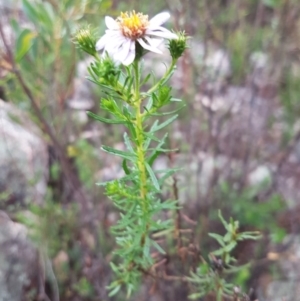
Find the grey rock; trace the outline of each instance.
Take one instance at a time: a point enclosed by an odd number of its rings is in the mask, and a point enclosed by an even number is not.
[[[87,68],[92,61],[91,59],[87,59],[78,63],[77,68],[77,76],[74,80],[74,90],[72,96],[68,101],[68,107],[74,110],[84,111],[85,112],[87,110],[91,110],[95,104],[94,105],[93,96],[93,89],[94,85],[90,84],[92,83],[85,78],[88,76]]]
[[[250,56],[250,62],[251,66],[255,69],[263,69],[268,67],[269,59],[267,54],[263,52],[257,51],[255,52],[253,52]]]
[[[271,182],[272,175],[269,167],[264,165],[259,165],[261,166],[257,166],[248,176],[248,181],[251,186],[259,185],[263,183],[267,183]]]
[[[12,209],[14,210],[21,206],[25,206],[30,202],[41,203],[45,195],[47,187],[48,165],[48,159],[47,146],[46,142],[42,139],[42,135],[37,126],[30,120],[29,116],[13,105],[0,100],[0,192],[0,208]]]
[[[216,45],[212,44],[204,45],[201,41],[192,39],[194,40],[191,43],[191,54],[193,61],[201,69],[205,76],[215,81],[221,80],[231,75],[232,71],[231,70],[231,66],[229,53],[224,50],[220,48]]]
[[[39,260],[37,251],[31,243],[27,239],[27,230],[23,225],[13,222],[4,211],[0,211],[0,301],[21,301],[27,293],[34,293],[34,290],[30,291],[30,288],[37,287],[38,279]]]
[[[297,281],[273,281],[268,287],[267,292],[267,296],[265,299],[261,299],[259,300],[272,301],[283,301],[281,300],[288,301],[299,301],[300,299],[300,288]]]
[[[300,236],[291,234],[285,237],[280,248],[275,249],[275,253],[271,252],[267,255],[270,260],[274,260],[274,265],[278,268],[276,273],[274,279],[269,282],[265,285],[260,280],[260,285],[257,290],[258,300],[263,301],[300,301],[300,288],[299,284],[300,270]]]

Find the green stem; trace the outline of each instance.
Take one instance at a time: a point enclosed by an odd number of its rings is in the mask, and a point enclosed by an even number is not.
[[[177,60],[172,59],[172,62],[170,66],[163,77],[151,88],[146,92],[146,95],[148,95],[152,93],[157,90],[158,87],[165,81],[167,77],[169,77],[172,71],[173,71],[176,64]]]
[[[139,171],[140,177],[140,195],[142,202],[143,212],[146,213],[148,212],[147,197],[147,174],[144,162],[146,161],[144,147],[143,148],[144,143],[143,126],[143,115],[141,111],[141,106],[142,98],[140,97],[139,74],[139,66],[138,61],[134,62],[135,84],[135,97],[134,104],[136,111],[136,121],[135,119],[136,127],[136,141],[137,163],[137,167]]]

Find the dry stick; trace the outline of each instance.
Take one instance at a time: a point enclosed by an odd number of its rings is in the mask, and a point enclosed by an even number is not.
[[[42,113],[31,91],[25,82],[20,72],[17,68],[15,60],[12,52],[8,44],[4,34],[3,29],[2,23],[0,20],[0,35],[2,39],[6,52],[12,66],[12,71],[15,75],[21,86],[23,90],[29,99],[35,113],[42,125],[44,131],[50,138],[56,150],[62,166],[63,171],[65,175],[71,184],[74,190],[75,191],[79,192],[79,196],[82,197],[78,199],[80,205],[83,212],[87,212],[88,206],[88,201],[84,194],[82,190],[80,180],[73,174],[72,167],[63,149],[52,130],[50,126],[47,122]]]
[[[176,210],[175,229],[175,235],[177,239],[177,249],[178,253],[179,251],[182,246],[182,241],[180,229],[181,227],[181,213],[180,208],[177,208]],[[172,188],[175,201],[176,200],[178,206],[179,195],[178,194],[177,178],[174,174],[173,177],[173,183]],[[174,159],[175,153],[173,152],[172,151],[169,155],[169,159],[171,163],[172,166],[174,163],[175,157]]]
[[[256,76],[252,75],[249,85],[251,90],[250,105],[251,110],[248,117],[247,122],[249,130],[249,135],[247,136],[247,140],[248,146],[243,154],[243,158],[242,162],[243,166],[243,175],[240,179],[239,183],[239,189],[242,190],[246,184],[248,172],[249,172],[249,167],[251,156],[255,150],[255,146],[258,145],[252,142],[255,141],[254,136],[255,135],[252,124],[253,122],[254,110],[257,102],[256,98],[258,94],[258,89],[255,84],[255,77]],[[249,39],[249,46],[255,38],[255,34],[261,23],[264,15],[264,4],[260,1],[257,8],[253,27],[252,32]]]
[[[174,281],[189,282],[189,278],[184,276],[177,276],[167,275],[164,271],[162,275],[156,274],[154,274],[146,270],[142,270],[142,271],[144,274],[149,276],[154,279],[158,279],[170,281]]]

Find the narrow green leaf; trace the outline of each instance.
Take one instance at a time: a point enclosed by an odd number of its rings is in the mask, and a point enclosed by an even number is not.
[[[119,285],[115,287],[108,295],[110,297],[114,296],[115,295],[120,291],[121,287],[121,285]]]
[[[116,93],[115,89],[112,88],[100,82],[99,81],[98,74],[97,76],[96,70],[93,70],[97,67],[90,65],[92,66],[88,67],[88,71],[90,75],[91,76],[86,76],[86,79],[102,88],[102,90],[109,98],[109,96],[112,97],[112,96],[119,99],[122,99],[118,93]],[[109,92],[109,93],[107,92],[108,90]]]
[[[152,116],[165,116],[177,113],[178,112],[186,106],[187,105],[183,105],[178,108],[178,109],[168,112],[156,113],[158,112],[152,113],[149,114]]]
[[[118,269],[116,265],[112,262],[108,263],[110,264],[110,266],[115,273],[119,272],[118,271]]]
[[[218,249],[218,250],[212,252],[212,254],[214,254],[216,256],[223,256],[225,252],[223,248],[222,249]]]
[[[189,295],[188,298],[193,300],[198,299],[204,296],[205,296],[206,292],[201,292],[203,293],[194,293]],[[205,282],[204,280],[203,282]]]
[[[126,297],[128,300],[131,295],[134,289],[134,285],[132,284],[128,284]]]
[[[162,152],[158,151],[155,151],[151,156],[148,161],[148,163],[151,167],[157,158]]]
[[[176,67],[175,65],[172,70],[168,76],[161,82],[161,86],[162,86],[169,81],[169,80],[173,75],[175,71]]]
[[[162,249],[162,248],[156,241],[152,240],[152,244],[160,253],[165,254],[167,253]]]
[[[131,77],[127,76],[123,84],[123,87],[122,92],[123,92],[130,78]]]
[[[147,237],[146,236],[145,243],[143,249],[143,254],[145,258],[149,258],[150,256],[150,250],[151,240]]]
[[[153,238],[156,238],[168,235],[169,234],[174,231],[172,230],[174,229],[166,229],[158,232],[156,232],[153,234],[152,235]]]
[[[126,89],[126,92],[128,95],[131,90],[133,85],[134,79],[132,76],[129,80],[129,82]]]
[[[178,202],[173,200],[168,200],[166,201],[165,201],[161,203],[160,202],[160,206],[161,210],[157,210],[159,213],[162,210],[174,210],[179,209],[182,207],[178,206]]]
[[[119,119],[120,120],[114,119],[112,119],[104,118],[89,111],[86,112],[88,116],[98,121],[109,124],[126,124],[127,122],[127,121]]]
[[[208,233],[209,236],[217,240],[219,244],[223,247],[225,247],[225,242],[224,244],[223,237],[221,235],[214,233]]]
[[[124,106],[123,109],[123,115],[129,120],[133,119],[132,118],[132,115],[130,111],[127,106]]]
[[[224,247],[224,250],[229,253],[236,247],[237,243],[236,241],[231,241],[229,244]]]
[[[38,21],[43,23],[46,29],[50,29],[52,30],[56,17],[54,10],[54,8],[50,3],[46,2],[42,3],[44,4],[38,6],[39,10],[39,19]]]
[[[231,232],[227,232],[224,237],[223,239],[225,243],[227,243],[232,240],[232,233]]]
[[[157,148],[153,151],[148,160],[149,165],[152,166],[155,160],[159,155],[160,153],[161,155],[161,151],[157,150],[165,143],[166,137],[167,139],[168,134],[166,133],[157,146]]]
[[[31,5],[31,3],[27,0],[23,0],[23,5],[24,11],[26,15],[31,21],[35,23],[38,19],[38,14],[33,5]]]
[[[104,182],[99,182],[95,183],[95,185],[100,186],[106,187],[105,186],[111,181],[108,181]]]
[[[127,133],[125,132],[124,131],[124,136],[123,134],[125,144],[127,148],[130,152],[134,153],[134,150],[131,144],[130,138],[129,137]]]
[[[35,37],[37,35],[28,29],[24,29],[20,34],[18,38],[17,37],[16,48],[15,59],[18,63],[30,49],[32,46],[32,41]]]
[[[108,146],[102,146],[101,149],[111,154],[113,154],[121,157],[128,160],[133,161],[134,161],[134,156],[135,158],[134,154],[127,152],[118,150]]]
[[[238,240],[248,240],[246,239],[253,240],[257,240],[262,238],[262,235],[257,234],[253,235],[252,235],[241,233],[241,237],[238,238]]]
[[[132,139],[136,139],[136,131],[134,125],[130,122],[129,121],[126,125],[128,128],[132,137],[134,138]]]
[[[130,169],[128,168],[126,159],[123,159],[122,166],[123,169],[126,175],[129,175],[130,173]]]
[[[160,185],[163,185],[164,181],[168,178],[170,177],[177,172],[183,169],[181,168],[172,168],[174,169],[170,169],[161,171],[157,171],[157,173],[165,172],[163,173],[165,173],[159,180]]]
[[[218,215],[223,225],[228,232],[228,227],[229,225],[225,220],[222,215],[221,210],[218,210]]]
[[[144,135],[149,138],[150,138],[150,141],[153,140],[157,142],[160,142],[162,140],[153,135],[149,132],[144,132]]]
[[[151,73],[149,73],[144,79],[141,83],[140,86],[142,86],[148,82],[151,76]]]
[[[154,172],[150,166],[147,162],[145,162],[145,166],[148,172],[153,184],[155,188],[159,191],[160,189],[159,183],[156,177]]]
[[[167,126],[175,120],[178,116],[178,114],[177,114],[173,116],[168,119],[159,125],[155,127],[154,131],[157,131]]]
[[[145,108],[145,109],[148,113],[152,108],[153,104],[153,99],[154,98],[150,97],[147,104]]]
[[[135,181],[136,179],[136,177],[138,173],[137,171],[131,171],[130,175],[127,175],[119,179],[118,180],[122,182],[131,181]]]
[[[149,138],[146,140],[144,144],[144,148],[147,150],[148,149],[151,142],[151,140],[155,140],[152,138],[155,136],[149,134],[152,133],[154,128],[158,125],[158,120],[156,120],[153,124],[148,133],[145,133],[143,134]]]

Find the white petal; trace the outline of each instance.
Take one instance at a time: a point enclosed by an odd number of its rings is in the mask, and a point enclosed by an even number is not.
[[[157,31],[170,32],[169,30],[161,26],[148,26],[147,30],[152,31]]]
[[[126,59],[122,61],[124,62],[122,62],[123,64],[123,65],[127,66],[129,65],[134,61],[135,57],[135,49],[134,51],[130,51]]]
[[[131,46],[131,43],[134,43],[134,41],[127,39],[119,48],[115,53],[114,56],[114,60],[117,61],[123,62],[127,57],[129,54]]]
[[[111,54],[114,54],[125,42],[126,44],[127,39],[123,36],[116,36],[111,38],[106,42],[105,49],[105,50]]]
[[[118,25],[116,21],[112,18],[108,16],[105,17],[105,22],[108,29],[118,29]]]
[[[116,45],[120,45],[124,39],[124,37],[119,31],[115,31],[107,30],[105,35],[100,38],[96,44],[96,50],[98,50],[98,51],[104,48],[106,49],[108,45],[111,47]]]
[[[151,27],[152,25],[154,26],[158,26],[164,23],[170,18],[170,14],[167,12],[162,12],[164,13],[160,13],[155,16],[149,21]]]
[[[104,48],[105,45],[109,37],[110,36],[106,34],[104,35],[97,41],[96,46],[96,50],[98,51]]]
[[[144,49],[160,54],[163,53],[160,50],[147,44],[143,39],[140,38],[138,39],[137,40]]]
[[[161,38],[151,38],[148,36],[146,36],[144,37],[149,44],[153,47],[157,48],[162,44],[164,40]]]
[[[106,29],[105,32],[106,33],[110,35],[116,34],[120,31],[118,30]]]
[[[146,33],[146,35],[162,37],[162,38],[171,39],[178,39],[178,36],[175,34],[167,30],[165,31],[157,31],[147,30]]]
[[[109,31],[109,33],[106,33],[109,35],[110,39],[113,43],[116,43],[120,41],[121,40],[123,40],[127,38],[125,37],[124,37],[120,31]]]

